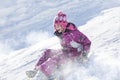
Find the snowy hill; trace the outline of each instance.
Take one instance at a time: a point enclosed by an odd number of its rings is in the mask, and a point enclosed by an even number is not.
[[[91,52],[90,53],[89,58],[90,60],[88,64],[84,66],[79,66],[76,70],[76,66],[71,69],[72,71],[73,69],[74,73],[72,73],[68,76],[70,77],[66,77],[66,80],[105,80],[119,80],[120,72],[120,49],[119,50],[120,44],[120,14],[119,16],[120,11],[120,7],[116,7],[106,10],[102,11],[100,15],[90,20],[84,25],[79,27],[80,30],[89,37],[92,42]],[[14,52],[15,53],[11,55],[0,62],[0,80],[25,80],[26,76],[25,75],[25,71],[33,68],[36,62],[41,55],[45,48],[52,48],[57,49],[55,48],[60,48],[59,41],[56,37],[54,37],[45,41],[44,40],[42,44],[40,43],[38,43],[30,47]]]

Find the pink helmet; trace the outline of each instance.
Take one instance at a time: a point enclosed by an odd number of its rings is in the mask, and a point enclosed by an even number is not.
[[[68,23],[66,18],[66,14],[64,14],[64,13],[60,11],[60,13],[59,11],[54,20],[54,28],[56,31],[55,27],[56,25],[60,25],[64,28],[66,28],[67,24]]]

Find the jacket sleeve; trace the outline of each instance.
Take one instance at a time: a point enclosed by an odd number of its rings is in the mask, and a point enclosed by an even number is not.
[[[68,35],[66,35],[63,39],[62,46],[64,44],[65,47],[69,48],[73,47],[71,48],[77,48],[78,51],[82,51],[80,50],[87,52],[89,52],[90,48],[91,42],[85,35],[78,30],[72,30],[74,31],[70,31]]]
[[[84,35],[84,34],[80,32],[80,36],[79,34],[80,38],[79,36],[79,42],[82,43],[83,47],[83,51],[88,52],[89,52],[91,44],[91,42],[88,38],[88,37]]]
[[[88,52],[89,52],[91,44],[91,42],[86,35],[85,35],[78,30],[77,30],[73,32],[72,36],[74,41],[79,44],[83,46],[82,50]]]

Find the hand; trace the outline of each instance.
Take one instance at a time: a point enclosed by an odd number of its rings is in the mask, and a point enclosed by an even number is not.
[[[86,57],[88,53],[86,52],[88,51],[83,51],[82,56]]]

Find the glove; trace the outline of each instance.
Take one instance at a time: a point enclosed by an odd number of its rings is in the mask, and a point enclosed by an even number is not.
[[[82,56],[86,57],[88,53],[87,51],[83,51]]]

